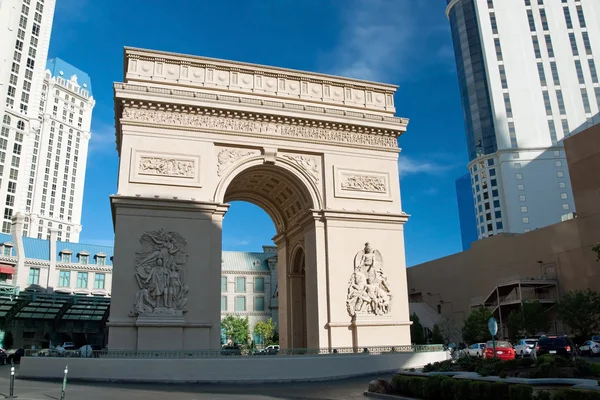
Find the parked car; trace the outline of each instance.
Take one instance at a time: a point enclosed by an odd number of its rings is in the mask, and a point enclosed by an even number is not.
[[[585,342],[584,342],[579,348],[581,355],[587,355],[592,357],[600,355],[600,340],[598,341],[593,340],[589,340]]]
[[[24,356],[24,349],[19,349],[7,350],[7,363],[12,363],[14,362],[16,364],[20,363],[20,359]]]
[[[506,341],[495,341],[495,348],[496,352],[494,356],[494,345],[492,341],[487,341],[484,354],[484,358],[489,359],[496,357],[502,360],[511,360],[515,359],[515,351],[513,348],[512,344]]]
[[[221,351],[221,355],[227,356],[231,355],[236,356],[242,355],[241,347],[237,345],[233,344],[234,345],[223,345]]]
[[[0,364],[2,365],[6,365],[8,361],[8,356],[5,350],[4,349],[0,349]]]
[[[470,346],[469,346],[467,350],[467,354],[468,356],[477,357],[483,357],[486,345],[486,343],[477,343]]]
[[[550,354],[564,357],[573,358],[576,356],[576,349],[574,345],[570,339],[565,335],[560,336],[543,336],[539,339],[534,353],[536,358],[546,354]]]
[[[533,351],[533,350],[537,344],[538,339],[521,339],[514,347],[516,355],[521,356],[519,357],[531,356]]]

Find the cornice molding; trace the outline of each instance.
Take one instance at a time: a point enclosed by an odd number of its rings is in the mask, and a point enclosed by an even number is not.
[[[259,311],[245,311],[241,312],[231,311],[221,311],[221,315],[222,317],[231,316],[237,316],[241,315],[248,316],[266,316],[264,317],[272,316],[272,312],[266,311],[261,312]]]
[[[230,270],[222,270],[222,275],[262,275],[269,276],[271,275],[271,271],[256,271],[248,270],[250,271]]]
[[[192,99],[207,100],[215,102],[217,104],[236,105],[245,104],[263,109],[266,114],[275,110],[302,111],[310,114],[333,117],[342,117],[358,124],[368,122],[382,122],[390,124],[397,125],[398,130],[405,131],[408,124],[409,120],[405,118],[335,108],[298,103],[286,102],[282,99],[278,100],[280,101],[246,97],[234,93],[220,94],[212,93],[196,90],[189,90],[176,88],[152,86],[140,84],[122,83],[115,83],[114,86],[115,93],[128,93],[132,94],[141,93],[154,93],[166,98],[191,100]]]

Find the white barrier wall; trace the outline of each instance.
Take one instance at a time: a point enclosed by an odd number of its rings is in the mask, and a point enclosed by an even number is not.
[[[392,353],[377,355],[348,355],[306,356],[287,357],[283,356],[268,356],[220,358],[214,359],[137,359],[23,357],[17,377],[29,379],[62,379],[65,365],[69,366],[68,379],[108,381],[187,382],[269,382],[329,380],[394,371],[406,368],[417,368],[433,362],[447,360],[447,352]]]

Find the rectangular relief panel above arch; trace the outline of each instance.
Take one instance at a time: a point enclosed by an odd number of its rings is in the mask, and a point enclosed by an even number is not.
[[[131,162],[129,172],[129,183],[154,184],[168,186],[202,187],[200,168],[201,157],[196,155],[173,153],[166,153],[154,151],[148,151],[131,149]]]
[[[334,196],[339,198],[356,199],[372,200],[392,202],[393,198],[390,185],[390,177],[389,173],[365,170],[361,170],[342,168],[334,166]]]

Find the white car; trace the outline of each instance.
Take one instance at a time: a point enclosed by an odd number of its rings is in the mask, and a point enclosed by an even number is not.
[[[588,355],[593,357],[596,356],[600,355],[600,341],[589,340],[585,342],[579,347],[579,351],[580,351],[582,355]]]
[[[485,350],[485,343],[477,343],[468,347],[467,352],[468,356],[477,357],[483,357]]]
[[[521,357],[529,356],[533,356],[532,355],[533,350],[537,344],[537,339],[522,339],[517,342],[519,343],[514,346],[516,356],[517,355]]]

